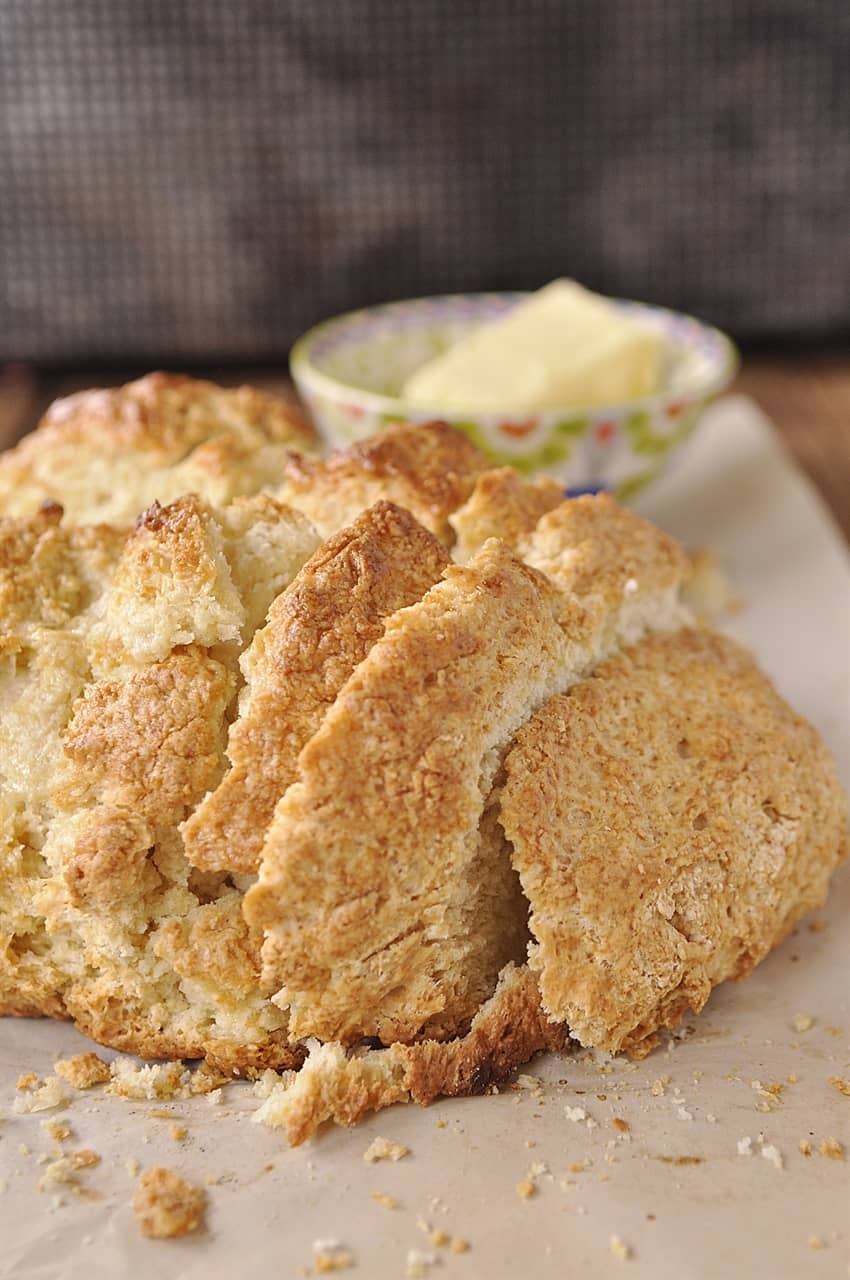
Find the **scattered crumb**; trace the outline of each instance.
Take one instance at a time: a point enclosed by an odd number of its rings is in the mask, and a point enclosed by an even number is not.
[[[373,1192],[370,1197],[384,1208],[390,1210],[394,1209],[398,1207],[399,1202],[394,1196],[379,1192]]]
[[[392,1142],[384,1138],[376,1137],[362,1156],[364,1160],[371,1163],[387,1159],[395,1162],[410,1154],[410,1149],[403,1144]]]
[[[707,1113],[705,1117],[707,1123],[711,1123],[712,1124],[717,1123],[717,1117],[712,1113]]]
[[[809,1235],[807,1243],[809,1248],[817,1250],[826,1247],[824,1242],[818,1235]]]
[[[829,1078],[828,1083],[843,1096],[850,1098],[850,1080],[840,1077],[835,1076]]]
[[[436,1247],[444,1247],[449,1244],[450,1238],[448,1234],[441,1229],[436,1229],[429,1232],[428,1238],[430,1243]]]
[[[812,1149],[811,1144],[807,1138],[801,1138],[799,1142],[799,1150],[802,1155],[808,1157],[812,1155]]]
[[[57,1185],[68,1185],[72,1186],[78,1181],[71,1160],[66,1157],[62,1157],[47,1163],[43,1173],[36,1185],[39,1191],[51,1190]]]
[[[316,1239],[313,1245],[313,1262],[315,1274],[324,1274],[346,1270],[354,1267],[354,1260],[352,1254],[339,1242],[333,1239]]]
[[[776,1146],[772,1144],[767,1144],[762,1146],[761,1151],[762,1156],[780,1170],[784,1168],[784,1158]]]
[[[66,1101],[66,1095],[61,1081],[55,1076],[48,1076],[41,1086],[24,1095],[17,1097],[12,1108],[18,1114],[29,1114],[35,1112],[52,1109],[63,1105]]]
[[[842,1143],[833,1138],[825,1138],[820,1144],[818,1148],[819,1154],[828,1158],[836,1160],[845,1160],[845,1149]]]
[[[41,1120],[40,1126],[54,1141],[61,1142],[72,1136],[72,1131],[70,1127],[54,1118]]]
[[[447,1123],[445,1119],[438,1118],[435,1122],[437,1129],[444,1129]]]
[[[39,1078],[35,1072],[30,1071],[19,1076],[16,1082],[15,1087],[17,1091],[22,1091],[33,1090],[37,1086]]]
[[[171,1170],[163,1167],[154,1167],[145,1171],[139,1179],[133,1203],[136,1220],[143,1235],[150,1238],[169,1238],[183,1236],[195,1230],[201,1225],[205,1204],[205,1192],[193,1186]]]
[[[630,1260],[633,1256],[633,1251],[630,1246],[623,1242],[620,1237],[616,1235],[611,1235],[609,1242],[609,1249],[611,1253],[621,1261],[625,1261]]]
[[[222,1089],[219,1087],[208,1092],[206,1096],[208,1104],[214,1106],[220,1105],[222,1101]]]
[[[177,1142],[182,1142],[187,1136],[188,1131],[186,1126],[181,1123],[174,1123],[169,1128],[169,1134],[172,1139]]]
[[[537,1188],[534,1182],[529,1179],[524,1179],[517,1183],[515,1189],[518,1195],[521,1199],[528,1200],[537,1194]]]
[[[794,1031],[801,1033],[808,1031],[815,1025],[815,1017],[803,1014],[796,1014],[792,1020],[791,1026]]]
[[[663,1081],[659,1078],[653,1082],[650,1092],[654,1097],[664,1096],[665,1092],[665,1086]]]
[[[70,1163],[73,1169],[81,1169],[97,1166],[101,1161],[101,1156],[92,1150],[88,1149],[82,1149],[70,1155]]]
[[[567,1119],[574,1123],[579,1123],[587,1120],[587,1112],[583,1107],[566,1105],[564,1112]]]
[[[229,1082],[229,1077],[204,1062],[192,1073],[189,1085],[189,1090],[192,1095],[209,1095],[214,1092],[220,1092],[221,1087]]]
[[[737,1154],[744,1156],[748,1156],[753,1154],[751,1137],[747,1136],[738,1140],[737,1145]]]
[[[77,1089],[84,1090],[108,1082],[111,1077],[110,1066],[93,1052],[86,1052],[56,1062],[54,1068],[57,1074]]]
[[[627,1121],[619,1117],[614,1117],[611,1121],[612,1126],[620,1133],[628,1133],[630,1130],[630,1126]]]
[[[417,1249],[410,1249],[407,1254],[406,1265],[406,1275],[413,1280],[419,1280],[427,1274],[428,1269],[434,1266],[438,1261],[438,1255]]]
[[[136,1178],[140,1172],[141,1166],[137,1159],[133,1157],[128,1157],[125,1162],[125,1169],[132,1178]]]
[[[815,919],[809,923],[809,928],[810,932],[816,933],[825,931],[828,927],[828,921],[821,919]]]
[[[451,1253],[460,1254],[467,1252],[470,1247],[469,1242],[463,1238],[456,1237],[451,1239],[449,1246]]]

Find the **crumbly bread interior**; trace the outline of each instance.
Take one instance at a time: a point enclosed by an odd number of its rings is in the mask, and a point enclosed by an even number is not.
[[[6,600],[0,702],[2,869],[0,886],[0,1007],[5,1012],[73,1017],[93,1038],[149,1056],[206,1056],[229,1067],[251,1063],[285,1065],[299,1059],[285,1032],[286,1017],[263,996],[258,983],[260,939],[244,925],[239,888],[225,875],[210,875],[191,868],[177,828],[225,770],[224,746],[239,687],[238,654],[276,594],[314,550],[319,540],[304,516],[262,495],[237,501],[218,515],[193,495],[148,511],[132,530],[63,527],[55,506],[29,520],[0,523],[0,591]]]
[[[311,426],[294,406],[250,386],[227,390],[212,383],[179,375],[154,373],[119,388],[82,391],[53,403],[36,431],[0,457],[0,512],[20,516],[33,514],[46,499],[61,502],[67,523],[129,522],[156,500],[165,506],[184,493],[196,492],[218,505],[278,483],[290,450],[314,451],[319,443]]]
[[[642,1056],[654,1045],[658,1028],[676,1024],[688,1008],[698,1012],[717,982],[742,977],[785,937],[801,915],[824,902],[830,874],[847,851],[847,807],[830,758],[814,729],[788,708],[742,647],[721,636],[685,629],[675,634],[650,636],[605,664],[567,694],[550,700],[521,730],[507,760],[500,814],[531,911],[531,966],[539,977],[544,1008],[585,1045]]]

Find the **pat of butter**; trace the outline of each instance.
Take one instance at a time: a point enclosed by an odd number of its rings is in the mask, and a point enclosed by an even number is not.
[[[488,412],[509,412],[612,403],[648,396],[658,389],[663,339],[660,334],[635,320],[611,302],[570,280],[555,280],[499,319],[473,330],[445,352],[424,364],[409,377],[402,390],[403,398],[415,404],[436,409]]]

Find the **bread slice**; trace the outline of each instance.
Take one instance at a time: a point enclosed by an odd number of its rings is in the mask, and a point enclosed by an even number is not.
[[[676,634],[650,636],[602,666],[565,696],[552,699],[520,732],[506,762],[507,782],[501,798],[501,817],[531,910],[530,927],[536,941],[529,962],[539,977],[544,1008],[585,1045],[642,1056],[654,1045],[658,1028],[674,1025],[688,1008],[698,1012],[717,982],[742,977],[784,938],[802,914],[823,902],[831,872],[848,851],[847,805],[828,754],[814,729],[789,709],[743,649],[726,637],[685,629]]]
[[[492,809],[498,790],[500,762],[518,728],[554,693],[569,688],[636,627],[636,608],[657,627],[678,626],[683,616],[675,596],[687,562],[671,541],[626,512],[597,560],[602,571],[586,597],[564,591],[493,539],[463,568],[451,567],[420,603],[400,611],[340,692],[322,725],[300,755],[300,778],[282,798],[267,834],[258,883],[246,894],[245,918],[265,931],[264,976],[281,1008],[289,1007],[292,1034],[348,1043],[373,1035],[385,1043],[461,1035],[493,989],[502,966],[525,955],[527,909]],[[629,567],[641,564],[641,582],[631,594],[606,559],[625,555]]]
[[[250,494],[278,483],[290,450],[315,451],[319,440],[305,418],[291,404],[249,386],[226,390],[212,383],[178,375],[154,373],[121,387],[80,392],[52,404],[37,430],[0,457],[0,512],[7,515],[31,515],[46,499],[61,502],[67,523],[129,522],[156,500],[164,506],[186,492],[197,492],[220,506],[240,494]]]
[[[382,500],[321,546],[271,608],[266,626],[258,632],[240,661],[246,680],[238,719],[232,727],[227,749],[231,767],[217,788],[201,803],[181,829],[188,859],[194,866],[210,871],[256,872],[265,834],[277,802],[297,776],[298,754],[317,729],[344,682],[383,633],[385,620],[399,609],[418,601],[439,577],[449,561],[445,550],[409,513]]]
[[[408,510],[445,545],[450,547],[456,538],[448,517],[469,498],[478,476],[489,467],[486,459],[463,432],[440,422],[421,425],[389,424],[385,429],[342,450],[334,451],[323,461],[291,456],[275,494],[284,502],[304,512],[325,538],[353,521],[359,513],[383,497]]]

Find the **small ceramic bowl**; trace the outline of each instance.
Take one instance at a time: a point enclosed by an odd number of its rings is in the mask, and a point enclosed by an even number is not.
[[[665,351],[662,389],[649,398],[591,407],[569,406],[522,415],[446,411],[439,403],[426,407],[408,404],[399,391],[412,371],[451,345],[473,327],[500,317],[528,295],[520,293],[437,296],[379,305],[335,317],[311,329],[294,345],[290,359],[293,378],[320,430],[331,443],[342,446],[372,433],[389,423],[444,420],[463,430],[497,465],[510,464],[525,473],[550,473],[571,492],[609,489],[625,500],[647,486],[668,463],[672,454],[691,433],[705,404],[729,383],[737,367],[736,347],[722,332],[691,317],[662,308],[618,300],[616,304],[641,323],[662,331]]]

